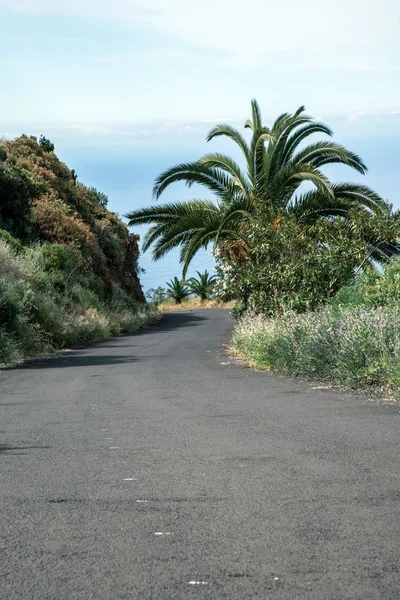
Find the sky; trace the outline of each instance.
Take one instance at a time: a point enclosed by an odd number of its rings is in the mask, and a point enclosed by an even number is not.
[[[381,194],[400,206],[395,182],[400,162],[400,6],[399,0],[204,0],[197,3],[186,0],[0,0],[0,136],[14,137],[22,133],[47,135],[56,145],[56,153],[79,173],[81,181],[108,193],[111,208],[120,214],[151,203],[151,185],[158,173],[179,161],[194,159],[207,150],[204,138],[215,122],[228,122],[240,128],[249,116],[251,98],[257,98],[268,126],[281,112],[290,112],[305,104],[308,113],[325,122],[335,131],[335,140],[360,153],[370,166],[372,179],[366,184],[382,184]],[[184,199],[188,195],[179,188],[168,199]]]
[[[33,123],[106,128],[110,125],[175,120],[182,121],[223,120],[247,116],[249,99],[255,96],[268,113],[294,109],[303,103],[312,114],[341,113],[356,115],[360,112],[389,113],[400,109],[400,3],[396,0],[206,0],[197,3],[183,0],[0,0],[0,59],[3,91],[0,101],[0,115],[5,124]]]

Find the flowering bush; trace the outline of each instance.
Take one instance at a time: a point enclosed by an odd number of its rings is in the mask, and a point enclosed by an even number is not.
[[[39,140],[25,135],[11,141],[0,141],[0,229],[4,229],[21,238],[28,244],[40,239],[77,248],[83,256],[86,262],[88,277],[91,273],[102,279],[105,294],[112,294],[112,281],[117,283],[128,293],[141,302],[145,301],[138,277],[138,237],[129,233],[126,225],[113,213],[106,209],[107,200],[106,196],[94,188],[88,188],[78,181],[77,174],[60,161],[54,152],[52,143],[42,136]]]
[[[53,193],[43,195],[33,203],[32,212],[37,222],[42,238],[54,243],[65,244],[71,243],[83,249],[95,248],[96,244],[96,240],[88,225],[85,224],[77,215],[73,213],[69,207]]]

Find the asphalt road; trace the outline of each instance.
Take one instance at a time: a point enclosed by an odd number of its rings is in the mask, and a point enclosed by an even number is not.
[[[0,600],[67,600],[268,599],[363,600],[400,598],[400,435],[400,407],[320,389],[311,384],[264,374],[233,363],[220,347],[228,338],[231,326],[228,312],[213,310],[169,313],[162,324],[138,333],[103,342],[56,357],[38,360],[0,374]]]

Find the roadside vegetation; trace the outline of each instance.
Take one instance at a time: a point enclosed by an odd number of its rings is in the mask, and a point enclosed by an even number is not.
[[[232,310],[235,305],[235,301],[225,302],[222,300],[215,298],[204,300],[199,297],[191,297],[184,300],[179,304],[172,300],[166,300],[157,306],[160,312],[172,312],[182,310],[211,309],[223,309]]]
[[[131,225],[151,224],[143,249],[151,249],[156,261],[173,248],[181,247],[182,281],[172,282],[168,293],[179,283],[183,288],[188,267],[196,252],[211,245],[216,263],[216,279],[213,283],[213,298],[235,303],[233,311],[238,320],[233,335],[233,349],[260,366],[310,378],[327,379],[335,385],[375,388],[384,393],[399,396],[399,284],[399,214],[375,191],[360,183],[331,181],[324,171],[325,165],[338,164],[364,175],[368,170],[358,155],[330,139],[332,132],[325,124],[317,122],[305,114],[302,106],[294,114],[282,113],[270,128],[264,125],[258,103],[252,101],[252,117],[244,125],[250,135],[244,135],[229,125],[218,125],[212,129],[207,139],[228,138],[242,152],[242,165],[227,155],[216,152],[207,154],[196,161],[177,165],[166,170],[156,179],[153,194],[157,200],[166,188],[177,181],[202,185],[212,196],[208,199],[154,205],[127,214]]]
[[[15,141],[0,141],[0,365],[8,366],[52,350],[111,336],[143,326],[159,318],[156,309],[146,303],[138,277],[138,237],[129,233],[125,224],[113,213],[107,210],[107,196],[78,182],[76,172],[70,170],[55,156],[53,143],[42,136],[39,140],[22,136]]]
[[[227,301],[215,296],[214,291],[215,286],[218,280],[216,275],[210,275],[206,269],[204,273],[197,271],[197,277],[192,277],[187,280],[180,280],[176,276],[166,283],[166,287],[151,288],[146,293],[146,299],[161,311],[170,311],[211,308],[216,308],[233,309],[236,304],[236,300]]]
[[[242,356],[252,361],[256,366],[310,379],[326,380],[335,386],[344,386],[348,388],[365,388],[383,395],[400,397],[400,261],[395,259],[386,268],[383,274],[363,277],[352,287],[344,288],[333,301],[320,309],[299,314],[293,311],[286,311],[279,316],[269,317],[247,313],[240,319],[235,328],[232,343],[233,349]],[[395,272],[397,281],[393,284],[387,282]]]

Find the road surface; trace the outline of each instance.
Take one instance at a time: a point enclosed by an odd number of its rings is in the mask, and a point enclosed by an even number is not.
[[[400,433],[400,407],[312,387],[316,385],[278,377],[236,365],[222,350],[232,326],[228,311],[210,310],[167,314],[163,323],[152,328],[46,359],[37,360],[0,374],[0,599],[5,600],[115,600],[268,599],[363,600],[400,598],[400,498],[399,487]]]

